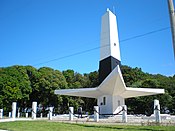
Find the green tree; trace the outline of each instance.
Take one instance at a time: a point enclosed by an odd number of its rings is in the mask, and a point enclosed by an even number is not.
[[[59,89],[63,89],[67,88],[67,83],[65,79],[65,78],[60,71],[51,69],[52,68],[45,67],[38,69],[38,73],[34,72],[31,72],[31,81],[33,85],[32,90],[33,90],[31,94],[30,95],[30,101],[37,101],[39,105],[40,104],[46,108],[48,106],[54,106],[57,110],[59,106],[63,101],[63,100],[62,96],[59,96],[54,94],[54,90]]]
[[[13,67],[1,68],[0,71],[0,91],[0,99],[2,100],[1,105],[2,106],[4,107],[5,111],[10,110],[11,110],[11,103],[15,101],[18,102],[18,106],[22,106],[23,101],[25,101],[29,100],[29,94],[30,94],[32,90],[30,85],[31,85],[29,78],[26,72],[27,72],[25,68],[26,67],[20,66],[11,66]]]
[[[137,114],[142,114],[151,115],[153,112],[153,102],[156,98],[157,99],[160,101],[161,108],[161,112],[164,113],[166,112],[166,109],[170,109],[172,106],[172,98],[166,90],[165,94],[156,95],[148,96],[139,97],[127,99],[126,102],[128,106],[130,113],[131,111]],[[160,84],[158,80],[156,79],[151,79],[151,76],[150,79],[143,80],[139,86],[139,88],[160,88]]]
[[[84,111],[93,111],[93,106],[96,105],[96,99],[87,98],[55,95],[53,90],[60,89],[83,88],[88,88],[97,87],[99,84],[98,75],[99,75],[97,71],[92,72],[84,74],[83,75],[72,70],[67,70],[62,72],[55,70],[51,68],[45,67],[38,69],[31,66],[10,66],[12,67],[0,68],[0,107],[3,107],[5,111],[11,111],[11,105],[13,101],[17,101],[19,107],[25,108],[26,107],[31,107],[31,102],[36,101],[41,104],[45,107],[50,106],[54,106],[57,112],[62,113],[68,113],[68,107],[73,105],[76,111],[79,106],[82,106]],[[175,109],[175,75],[171,77],[164,76],[159,74],[155,75],[145,73],[139,68],[132,68],[128,66],[124,65],[125,66],[121,66],[122,75],[127,86],[142,88],[165,88],[165,94],[132,98],[125,100],[128,107],[128,112],[133,112],[139,114],[146,114],[144,113],[151,114],[153,111],[153,100],[157,98],[160,102],[161,108],[161,112],[164,113],[169,109],[171,113],[175,112],[173,109]]]
[[[121,69],[124,80],[127,86],[130,87],[132,85],[136,84],[136,81],[138,85],[138,82],[144,80],[147,76],[148,75],[144,73],[141,69],[142,68],[139,68],[135,67],[137,68],[132,68],[128,66],[125,65],[121,66]]]

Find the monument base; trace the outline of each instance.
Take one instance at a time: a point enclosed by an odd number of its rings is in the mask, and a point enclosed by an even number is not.
[[[102,114],[115,114],[119,113],[122,109],[122,107],[120,106],[125,105],[125,103],[124,98],[123,98],[119,96],[104,95],[100,97],[99,96],[97,103],[99,107],[99,113]]]

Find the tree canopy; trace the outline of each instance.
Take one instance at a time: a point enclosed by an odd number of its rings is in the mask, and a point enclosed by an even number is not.
[[[15,101],[18,103],[18,107],[22,109],[27,107],[31,107],[31,102],[35,101],[44,108],[46,108],[49,106],[54,106],[56,113],[68,113],[68,106],[74,106],[76,112],[79,106],[83,107],[84,111],[93,112],[93,106],[97,104],[95,99],[76,97],[55,95],[53,90],[60,89],[84,88],[97,87],[99,84],[98,75],[99,75],[98,71],[91,72],[89,73],[81,74],[69,69],[61,72],[48,67],[44,67],[37,69],[31,66],[19,66],[17,65],[15,66],[0,68],[0,108],[3,108],[5,112],[11,111],[11,103]],[[132,98],[126,99],[126,104],[128,107],[128,113],[145,114],[151,114],[153,110],[153,100],[156,99],[160,100],[161,110],[162,113],[175,113],[174,108],[175,110],[175,75],[171,77],[164,76],[160,74],[152,75],[154,74],[145,73],[139,68],[132,68],[122,64],[121,68],[124,80],[127,86],[131,87],[146,88],[161,88],[165,89],[165,94],[161,95],[157,95],[141,97]]]

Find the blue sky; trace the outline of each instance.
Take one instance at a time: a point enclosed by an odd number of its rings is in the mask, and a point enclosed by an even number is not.
[[[82,73],[88,73],[99,69],[99,61],[100,53],[98,48],[94,50],[70,57],[62,58],[63,57],[95,48],[100,46],[101,17],[105,13],[107,8],[109,8],[116,13],[117,17],[119,34],[122,64],[134,67],[139,67],[145,72],[156,74],[160,74],[169,76],[175,74],[175,63],[173,53],[171,33],[170,26],[168,10],[167,4],[167,0],[0,0],[0,67],[5,67],[15,65],[31,65],[38,68],[47,66],[61,71],[63,70],[72,69],[77,72]],[[133,37],[148,33],[141,37],[135,38]],[[156,31],[164,28],[168,28],[162,31]],[[149,34],[149,33],[149,32],[155,31],[155,33]],[[123,41],[129,38],[134,38],[129,40]]]

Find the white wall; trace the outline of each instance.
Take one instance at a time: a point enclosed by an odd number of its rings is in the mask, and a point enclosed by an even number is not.
[[[120,108],[118,108],[119,106],[124,105],[124,98],[123,98],[119,96],[112,96],[108,95],[104,95],[100,97],[99,97],[97,102],[99,107],[100,114],[115,114],[119,112],[120,110]],[[106,97],[106,101],[104,106],[103,100],[105,96]]]

